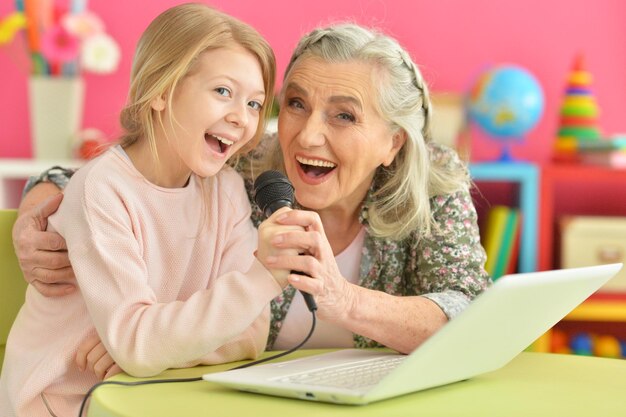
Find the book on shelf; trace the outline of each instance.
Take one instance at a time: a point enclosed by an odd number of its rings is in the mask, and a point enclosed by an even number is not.
[[[576,148],[578,152],[586,152],[609,151],[613,151],[626,150],[626,135],[618,135],[611,138],[601,138],[594,140],[576,140]]]
[[[487,220],[485,226],[483,242],[487,257],[485,269],[494,280],[508,273],[515,273],[519,251],[520,219],[520,214],[519,209],[499,205],[491,208],[487,215]]]
[[[585,164],[606,166],[619,169],[626,169],[626,149],[622,149],[618,150],[600,150],[579,152],[579,159],[581,163]]]
[[[600,138],[593,140],[587,140],[575,139],[576,158],[578,162],[591,165],[598,165],[621,169],[626,168],[626,135],[616,135],[609,138]]]
[[[483,244],[487,258],[485,265],[486,270],[493,278],[493,273],[498,254],[499,248],[501,245],[504,227],[506,220],[507,207],[503,206],[494,206],[488,211],[486,221],[485,227],[483,231]]]
[[[517,267],[519,255],[521,240],[520,236],[521,230],[521,216],[518,210],[517,215],[517,221],[515,231],[513,238],[513,245],[511,249],[511,252],[507,267],[506,274],[513,274],[517,272]]]

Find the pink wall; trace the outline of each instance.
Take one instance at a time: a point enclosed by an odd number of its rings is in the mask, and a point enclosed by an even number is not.
[[[394,36],[405,46],[420,66],[434,91],[465,91],[472,77],[486,65],[500,63],[515,63],[525,67],[535,74],[543,86],[546,96],[546,110],[540,123],[529,135],[526,144],[513,147],[513,156],[540,161],[549,158],[564,81],[575,52],[582,51],[586,54],[589,69],[594,76],[593,89],[601,109],[600,124],[607,135],[626,131],[626,9],[626,2],[619,0],[473,0],[349,0],[317,0],[310,2],[289,1],[215,0],[207,2],[255,26],[275,48],[281,73],[299,36],[318,24],[348,19],[364,24],[377,26]],[[124,101],[128,83],[127,79],[134,45],[148,22],[164,9],[180,2],[175,0],[127,1],[91,0],[88,6],[103,18],[110,33],[120,42],[123,52],[121,67],[115,74],[102,76],[86,75],[87,92],[84,127],[97,127],[113,137],[117,131],[117,114]],[[27,157],[31,155],[26,94],[27,75],[20,71],[16,63],[15,48],[0,51],[0,157]],[[492,142],[480,137],[474,137],[472,159],[479,160],[492,158],[500,153]],[[0,17],[11,11],[12,0],[0,3]]]

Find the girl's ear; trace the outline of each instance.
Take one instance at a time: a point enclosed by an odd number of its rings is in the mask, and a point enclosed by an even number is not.
[[[152,109],[159,112],[165,110],[166,106],[166,103],[164,97],[160,96],[158,96],[151,101],[151,105]]]
[[[407,139],[407,135],[404,129],[398,129],[396,133],[393,134],[392,139],[392,147],[390,148],[386,158],[384,159],[383,164],[385,166],[390,166],[394,159],[397,154],[404,145]]]

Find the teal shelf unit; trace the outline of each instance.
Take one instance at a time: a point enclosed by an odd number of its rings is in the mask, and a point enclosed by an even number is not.
[[[539,193],[539,169],[536,164],[524,162],[486,162],[484,163],[473,163],[469,166],[472,179],[476,182],[484,181],[493,182],[510,182],[519,184],[519,208],[522,215],[522,221],[520,235],[519,272],[532,272],[537,271],[538,227]]]

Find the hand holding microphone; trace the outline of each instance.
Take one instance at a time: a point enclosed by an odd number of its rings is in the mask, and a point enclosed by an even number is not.
[[[294,190],[292,185],[288,179],[281,173],[277,171],[266,171],[257,178],[254,184],[255,196],[255,200],[263,212],[266,218],[271,216],[275,212],[281,208],[285,207],[292,208],[294,200]],[[313,311],[317,310],[317,305],[312,295],[302,291],[302,294],[309,310]]]

